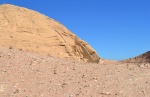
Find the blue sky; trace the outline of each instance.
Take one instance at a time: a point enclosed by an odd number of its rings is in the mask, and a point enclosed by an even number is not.
[[[35,10],[52,18],[60,22],[79,37],[84,40],[88,42],[97,52],[101,58],[116,60],[120,60],[125,59],[136,56],[150,50],[150,0],[5,0],[6,4],[7,3],[16,5],[24,7]],[[1,0],[0,3],[3,4],[4,0]]]

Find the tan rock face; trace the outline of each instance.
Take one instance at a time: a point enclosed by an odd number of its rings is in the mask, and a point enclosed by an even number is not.
[[[95,50],[87,43],[83,41],[58,22],[37,12],[28,9],[15,6],[6,4],[0,6],[0,46],[9,48],[10,47],[16,49],[20,49],[32,52],[61,58],[70,57],[80,61],[98,63],[100,58],[99,57]]]

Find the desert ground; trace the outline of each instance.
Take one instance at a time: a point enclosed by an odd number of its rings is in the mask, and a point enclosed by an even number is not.
[[[150,52],[145,53],[137,57],[125,60],[119,61],[114,61],[103,59],[96,52],[87,42],[83,41],[61,24],[55,20],[41,14],[35,11],[20,7],[8,4],[3,4],[5,5],[0,5],[0,97],[150,97]]]
[[[130,63],[116,62],[99,64],[93,63],[83,63],[72,60],[74,59],[69,59],[44,56],[39,55],[34,53],[30,53],[26,51],[10,49],[0,48],[0,97],[150,97],[150,63]]]

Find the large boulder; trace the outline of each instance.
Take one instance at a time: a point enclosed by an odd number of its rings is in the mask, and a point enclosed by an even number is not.
[[[50,56],[64,58],[69,57],[79,61],[88,62],[98,63],[100,58],[99,57],[95,50],[87,43],[78,38],[77,36],[68,30],[68,29],[58,22],[54,20],[35,11],[30,10],[25,8],[14,6],[15,5],[3,4],[5,5],[0,5],[0,45],[1,47],[5,47],[23,50],[40,54],[48,55]]]

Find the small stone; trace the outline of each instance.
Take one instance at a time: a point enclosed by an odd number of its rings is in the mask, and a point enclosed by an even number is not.
[[[22,51],[22,48],[18,49],[21,51]]]
[[[13,36],[10,36],[10,38],[13,38]]]
[[[144,64],[142,64],[138,67],[143,68],[145,67]]]
[[[57,74],[56,70],[54,70],[54,74]]]
[[[110,92],[106,92],[106,95],[110,95]]]
[[[102,93],[99,94],[106,95],[110,95],[110,92],[104,92]]]
[[[14,91],[14,94],[19,93],[19,90],[18,89]]]
[[[11,46],[9,46],[9,49],[13,49],[13,47]]]

